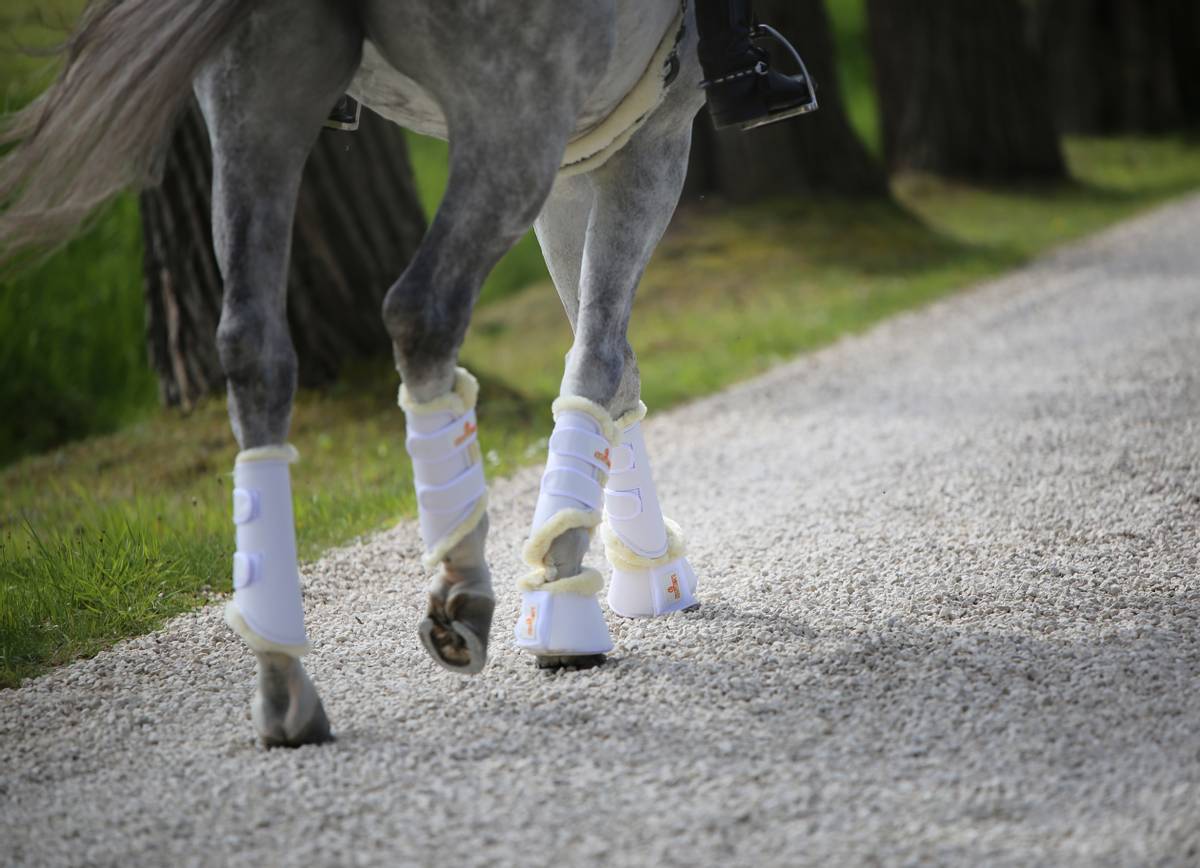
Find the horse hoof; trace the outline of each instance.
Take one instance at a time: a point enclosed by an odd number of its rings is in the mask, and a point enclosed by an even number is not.
[[[284,727],[274,728],[268,731],[260,731],[260,741],[267,749],[279,747],[295,748],[307,745],[325,744],[336,740],[322,705],[319,701],[308,721],[296,732],[288,733]]]
[[[449,671],[467,675],[477,674],[484,668],[487,658],[487,645],[494,608],[494,601],[491,597],[469,592],[455,594],[451,592],[446,599],[431,595],[428,615],[418,626],[418,634],[427,652],[434,661]]]
[[[535,657],[537,668],[541,670],[565,670],[570,669],[581,670],[594,668],[603,665],[607,660],[607,656],[603,654],[584,654],[582,655],[540,655]]]
[[[266,747],[295,747],[332,741],[333,737],[329,721],[317,692],[299,660],[286,655],[275,653],[258,654],[258,688],[252,706],[252,719],[261,742]]]

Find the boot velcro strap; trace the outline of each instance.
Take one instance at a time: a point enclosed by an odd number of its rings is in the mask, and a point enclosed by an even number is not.
[[[609,489],[605,489],[605,512],[612,520],[625,521],[634,519],[643,512],[643,503],[639,490],[625,491],[616,491]]]
[[[612,448],[610,455],[611,466],[610,472],[613,476],[634,470],[637,466],[633,446],[627,443],[622,443]]]
[[[560,467],[545,471],[542,480],[542,489],[546,494],[569,498],[578,502],[591,512],[597,510],[603,502],[603,490],[599,482],[581,471],[565,467]]]
[[[233,557],[232,581],[234,590],[239,590],[248,586],[258,580],[262,575],[263,568],[262,563],[262,554],[257,552],[246,552],[236,551]]]
[[[441,485],[423,485],[417,482],[417,498],[420,509],[433,513],[456,513],[475,503],[486,492],[486,484],[482,464],[477,461],[451,481]]]
[[[589,464],[605,474],[609,473],[612,448],[607,440],[598,434],[576,428],[556,428],[549,440],[549,449],[554,454],[579,460]]]
[[[428,462],[444,459],[466,448],[477,440],[476,412],[472,409],[452,422],[435,432],[421,435],[411,434],[406,439],[406,449],[413,460]]]
[[[260,513],[260,495],[257,490],[244,488],[234,488],[233,493],[233,521],[235,525],[247,524],[257,518]]]

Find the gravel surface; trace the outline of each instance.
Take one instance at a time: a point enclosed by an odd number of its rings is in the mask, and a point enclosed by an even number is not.
[[[492,660],[482,676],[466,680],[435,668],[416,641],[424,581],[412,524],[331,553],[307,570],[313,673],[340,740],[327,747],[266,751],[256,746],[248,716],[253,661],[211,607],[0,696],[0,860],[9,864],[767,865],[782,864],[1196,865],[1200,860],[1200,588],[1197,560],[1200,477],[1200,197],[1151,214],[1012,275],[799,360],[717,396],[653,418],[647,432],[666,508],[688,531],[704,608],[653,622],[610,620],[617,647],[608,667],[581,673],[542,674],[508,643],[517,603],[518,552],[536,495],[536,467],[493,487],[491,552],[500,594]]]

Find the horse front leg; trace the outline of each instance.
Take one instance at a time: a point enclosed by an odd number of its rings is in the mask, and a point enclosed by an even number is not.
[[[626,337],[634,295],[643,272],[674,211],[682,186],[690,140],[687,107],[645,126],[621,152],[587,178],[561,181],[538,222],[538,235],[575,333],[558,401],[554,402],[555,425],[531,534],[523,553],[534,572],[522,580],[522,609],[515,630],[518,645],[535,654],[542,667],[596,665],[612,647],[596,596],[604,585],[598,571],[582,566],[593,530],[600,525],[615,575],[609,603],[621,615],[663,614],[694,605],[695,578],[683,555],[682,533],[662,516],[640,427],[645,408],[640,401],[640,381],[635,357]],[[577,239],[583,225],[587,227],[582,247]]]
[[[251,715],[258,735],[266,746],[297,746],[330,740],[330,726],[318,695],[299,658],[308,651],[292,507],[290,466],[299,456],[287,440],[298,365],[287,327],[285,294],[293,213],[304,161],[321,128],[324,112],[346,85],[357,62],[361,38],[355,25],[326,4],[285,4],[278,1],[255,16],[200,76],[195,87],[211,136],[214,164],[213,225],[216,253],[224,281],[223,307],[217,337],[218,353],[227,378],[229,415],[240,450],[234,466],[233,517],[238,545],[233,564],[233,596],[226,608],[226,621],[257,656],[257,685]],[[297,69],[293,61],[295,47],[317,41],[325,50]]]
[[[495,598],[485,552],[488,523],[482,456],[477,441],[476,380],[456,363],[477,295],[488,273],[527,230],[549,192],[557,165],[557,156],[570,128],[565,120],[557,131],[526,124],[511,116],[495,116],[482,105],[470,105],[457,120],[447,189],[431,227],[404,275],[391,289],[384,301],[384,320],[394,343],[395,359],[402,381],[400,404],[406,415],[407,445],[412,464],[426,569],[433,571],[427,614],[417,630],[424,646],[435,662],[452,671],[473,675],[485,666]]]

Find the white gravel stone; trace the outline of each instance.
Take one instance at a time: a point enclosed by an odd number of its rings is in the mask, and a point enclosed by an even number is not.
[[[1200,197],[1155,212],[1004,278],[776,369],[764,377],[650,420],[647,432],[667,510],[688,532],[704,608],[653,622],[610,619],[616,645],[610,666],[583,673],[541,673],[507,641],[517,604],[518,554],[537,492],[536,467],[494,486],[490,551],[500,594],[492,660],[482,676],[465,680],[434,667],[416,641],[425,587],[413,524],[330,553],[306,571],[313,674],[339,738],[327,747],[267,751],[257,746],[248,720],[253,658],[223,627],[217,605],[174,620],[167,628],[0,694],[0,863],[16,865],[984,865],[1193,865],[1200,862],[1200,586],[1197,571],[1200,477]]]

